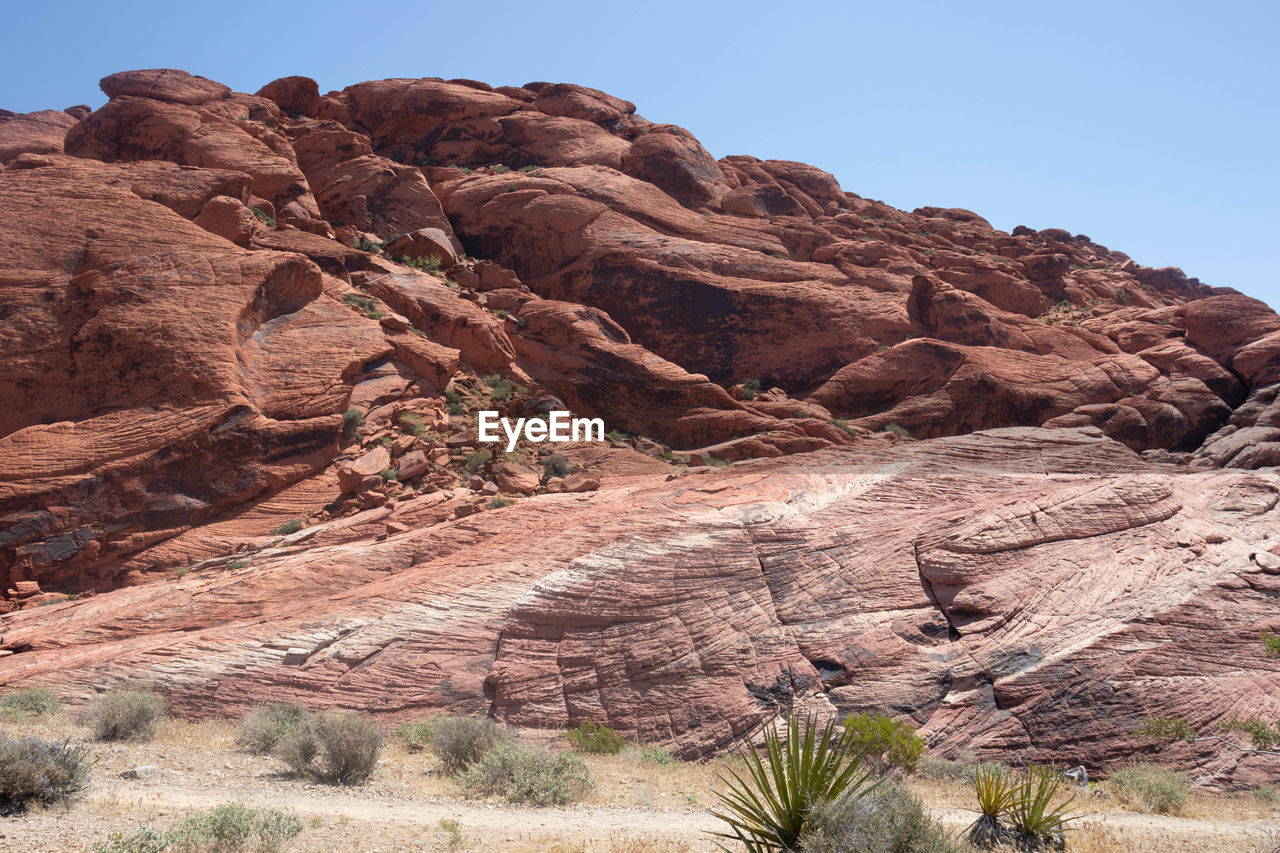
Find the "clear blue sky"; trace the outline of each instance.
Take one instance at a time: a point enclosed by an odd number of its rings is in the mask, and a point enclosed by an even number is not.
[[[275,77],[299,73],[317,78],[323,91],[367,79],[397,76],[470,77],[499,85],[542,80],[587,84],[634,101],[646,118],[687,126],[715,156],[739,154],[806,161],[833,172],[846,189],[907,209],[927,204],[972,208],[1006,231],[1020,224],[1081,232],[1148,265],[1177,265],[1208,283],[1231,286],[1280,306],[1276,252],[1280,241],[1280,2],[1202,2],[967,2],[719,3],[654,1],[628,4],[546,2],[224,3],[74,2],[13,6],[0,25],[0,107],[21,111],[104,102],[95,82],[112,71],[177,66],[251,92]]]

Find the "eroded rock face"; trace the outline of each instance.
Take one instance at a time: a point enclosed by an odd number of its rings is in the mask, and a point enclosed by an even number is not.
[[[601,492],[539,496],[500,511],[401,532],[379,542],[359,539],[358,526],[319,528],[309,545],[248,555],[248,566],[209,565],[175,584],[149,585],[7,617],[1,680],[51,683],[71,696],[125,678],[161,679],[183,713],[226,712],[281,698],[408,717],[434,707],[488,713],[517,724],[563,726],[594,718],[647,742],[669,743],[686,756],[705,754],[791,703],[832,703],[842,711],[891,709],[912,717],[938,746],[1023,753],[1025,757],[1106,767],[1134,747],[1124,733],[1155,708],[1171,709],[1204,728],[1237,711],[1275,715],[1280,678],[1257,647],[1258,626],[1280,627],[1271,602],[1280,585],[1274,562],[1250,556],[1278,548],[1280,481],[1274,471],[1192,470],[1153,465],[1092,431],[1014,429],[918,443],[806,454],[677,477],[642,476]],[[1207,773],[1247,782],[1262,765],[1206,749],[1193,757]],[[412,518],[429,496],[402,505],[385,519]]]
[[[1280,319],[1267,305],[1168,268],[1155,270],[1063,229],[998,231],[970,210],[927,207],[908,213],[842,190],[832,175],[800,162],[711,157],[685,129],[641,119],[631,102],[569,83],[502,86],[434,79],[372,81],[323,95],[309,78],[281,78],[251,96],[181,71],[151,69],[105,77],[106,106],[0,117],[0,613],[0,684],[48,682],[74,698],[113,680],[154,679],[186,713],[226,712],[278,697],[405,715],[443,706],[545,727],[596,718],[634,736],[704,755],[785,706],[908,713],[938,745],[1089,764],[1120,759],[1136,746],[1123,736],[1143,716],[1177,714],[1204,728],[1233,714],[1275,714],[1276,675],[1254,648],[1259,627],[1275,629]],[[525,417],[565,408],[626,432],[547,460],[479,454],[472,410],[484,405]],[[1206,750],[1181,754],[1216,779],[1251,780],[1255,765]],[[99,595],[42,608],[72,592]]]
[[[0,584],[33,579],[47,589],[114,585],[112,567],[132,551],[325,466],[333,455],[348,392],[340,377],[387,348],[380,331],[322,293],[321,270],[300,255],[246,251],[116,184],[120,169],[73,162],[0,174],[0,215],[9,236],[0,252],[0,279],[8,321],[0,326],[0,395],[6,404],[0,412],[0,554]]]

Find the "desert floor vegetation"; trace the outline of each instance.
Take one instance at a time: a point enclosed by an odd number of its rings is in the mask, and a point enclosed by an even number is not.
[[[80,708],[64,705],[61,710],[0,715],[0,735],[83,746],[92,762],[82,790],[0,819],[0,850],[97,851],[133,838],[174,838],[185,832],[190,849],[211,832],[242,832],[247,839],[240,850],[281,848],[302,853],[331,853],[336,850],[555,851],[559,853],[713,851],[723,824],[711,815],[729,771],[744,772],[742,760],[727,756],[702,763],[680,761],[658,746],[627,741],[617,753],[593,753],[576,747],[566,732],[509,730],[498,725],[482,756],[499,743],[537,757],[532,765],[543,772],[560,756],[573,803],[539,806],[540,788],[523,803],[505,795],[516,762],[496,760],[470,785],[465,771],[447,771],[431,744],[445,717],[435,715],[378,726],[383,736],[373,769],[360,785],[333,785],[290,772],[267,745],[272,727],[287,735],[307,710],[284,706],[261,709],[240,719],[192,722],[165,715],[153,721],[150,740],[97,741]],[[1179,817],[1147,813],[1115,794],[1106,780],[1080,792],[1071,810],[1081,816],[1067,836],[1067,851],[1269,852],[1268,835],[1280,822],[1280,804],[1247,790],[1227,796],[1188,792]],[[892,816],[897,825],[942,828],[948,849],[967,849],[956,840],[973,820],[973,758],[949,761],[925,754],[913,775],[898,773],[868,809]],[[457,723],[457,728],[486,729],[482,720]],[[839,829],[842,816],[829,814],[829,824]],[[549,802],[571,798],[551,793]]]

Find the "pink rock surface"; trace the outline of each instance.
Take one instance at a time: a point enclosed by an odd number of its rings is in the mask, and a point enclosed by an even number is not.
[[[935,746],[1110,767],[1139,748],[1126,734],[1145,715],[1181,715],[1203,730],[1233,714],[1276,716],[1278,667],[1256,648],[1259,628],[1277,629],[1280,318],[1264,304],[1055,229],[1000,231],[967,209],[926,207],[907,213],[843,190],[829,173],[802,163],[737,156],[715,161],[687,130],[642,119],[631,103],[587,87],[541,82],[513,88],[438,79],[370,81],[322,96],[309,78],[281,78],[251,96],[179,71],[150,69],[105,77],[106,106],[0,117],[0,614],[0,685],[46,683],[76,702],[111,682],[154,681],[185,714],[226,714],[281,697],[408,718],[433,707],[486,712],[518,724],[561,726],[592,718],[689,756],[707,754],[786,706],[891,711],[913,717]],[[546,456],[478,457],[473,410],[484,405],[525,417],[563,407],[634,435],[562,449],[569,463],[541,484]],[[1258,780],[1256,760],[1203,747],[1171,753],[1212,780]],[[434,254],[442,269],[426,272],[398,261]],[[268,534],[290,519],[306,525],[285,540]],[[490,512],[497,494],[522,497]]]
[[[1136,747],[1124,734],[1143,716],[1174,711],[1205,728],[1235,713],[1276,714],[1280,672],[1257,648],[1259,626],[1280,627],[1270,601],[1280,587],[1275,561],[1251,556],[1276,547],[1280,480],[1274,472],[1196,471],[1148,465],[1117,443],[1078,432],[1014,429],[912,444],[762,460],[730,470],[647,478],[589,494],[544,495],[497,512],[420,526],[378,542],[362,538],[359,515],[290,549],[241,554],[248,566],[214,560],[175,583],[137,587],[6,616],[2,684],[51,684],[73,701],[103,684],[130,679],[156,680],[184,713],[225,713],[279,697],[406,718],[436,707],[488,712],[515,724],[564,726],[589,718],[693,756],[717,748],[791,701],[829,701],[842,710],[894,708],[913,717],[933,743],[1097,767],[1119,761]],[[1262,772],[1256,759],[1205,749],[1190,757],[1209,774],[1243,783]]]

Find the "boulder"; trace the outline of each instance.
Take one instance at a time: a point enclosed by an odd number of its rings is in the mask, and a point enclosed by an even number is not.
[[[538,473],[529,467],[512,462],[495,462],[491,469],[491,475],[502,492],[522,494],[533,494],[539,489],[540,479]]]
[[[436,258],[440,263],[440,268],[445,269],[457,263],[457,255],[449,236],[441,228],[430,227],[418,229],[402,236],[386,248],[393,255],[416,259],[423,258]]]
[[[432,464],[423,450],[411,450],[400,457],[396,465],[397,480],[402,482],[413,479],[428,471]]]
[[[378,445],[356,459],[340,463],[337,469],[339,485],[344,493],[355,493],[370,476],[375,477],[382,471],[390,467],[392,458],[386,446]]]
[[[594,491],[600,488],[600,479],[595,475],[585,472],[575,472],[567,475],[563,478],[563,486],[565,491],[570,492],[581,492]]]

